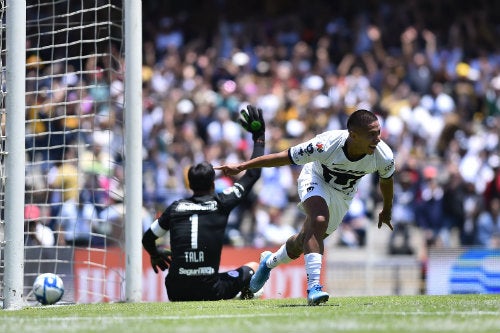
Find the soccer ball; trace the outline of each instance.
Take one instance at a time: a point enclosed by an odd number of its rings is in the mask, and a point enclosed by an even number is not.
[[[33,291],[36,298],[40,303],[44,305],[48,305],[53,304],[59,301],[62,297],[64,293],[64,287],[62,279],[58,275],[51,273],[43,273],[38,276],[35,280],[33,286]]]

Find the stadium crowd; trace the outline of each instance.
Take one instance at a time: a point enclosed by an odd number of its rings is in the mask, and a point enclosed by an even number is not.
[[[238,124],[239,111],[249,103],[263,109],[266,122],[267,152],[277,152],[326,130],[345,128],[347,116],[357,108],[368,108],[380,117],[383,139],[395,152],[397,169],[393,218],[394,231],[387,247],[390,253],[414,253],[408,238],[418,228],[428,246],[473,246],[500,247],[500,33],[500,4],[493,1],[482,1],[472,4],[450,1],[370,1],[360,5],[345,1],[311,1],[203,1],[196,9],[192,2],[144,1],[143,52],[143,151],[145,224],[172,202],[186,195],[185,171],[188,166],[206,160],[216,165],[249,158],[251,139]],[[294,180],[299,172],[298,167],[265,168],[251,198],[231,214],[226,243],[238,246],[263,246],[280,244],[294,233],[300,220]],[[88,78],[100,84],[89,90],[73,112],[87,115],[92,104],[102,104],[98,112],[112,117],[80,118],[80,122],[94,121],[106,134],[86,137],[92,148],[80,161],[114,161],[112,170],[106,170],[103,164],[82,165],[93,174],[108,176],[88,179],[90,183],[110,188],[110,179],[123,177],[119,150],[114,146],[124,140],[116,128],[122,126],[123,83],[117,75],[109,78],[97,77]],[[355,247],[364,246],[366,229],[381,200],[373,176],[366,178],[339,231],[339,244]],[[217,189],[221,190],[231,184],[231,179],[218,174]],[[53,165],[49,173],[56,189],[59,165]],[[101,102],[109,97],[115,102],[111,109]],[[75,203],[89,193],[73,193]]]

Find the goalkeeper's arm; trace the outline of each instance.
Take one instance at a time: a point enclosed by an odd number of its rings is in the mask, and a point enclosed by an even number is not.
[[[257,181],[261,175],[262,169],[260,168],[255,168],[253,169],[248,169],[246,173],[239,179],[235,182],[242,185],[244,189],[248,189],[249,190]],[[254,143],[254,153],[252,156],[255,154],[259,154],[260,152],[260,155],[255,155],[258,156],[262,156],[262,152],[264,151],[264,146],[256,143]]]
[[[150,256],[153,256],[158,255],[158,250],[156,246],[156,241],[158,238],[153,232],[150,228],[144,234],[142,238],[142,242],[144,249],[148,252]]]
[[[252,137],[254,145],[251,159],[264,155],[265,145],[265,122],[262,114],[262,110],[251,105],[247,105],[247,110],[243,110],[240,112],[242,116],[239,121],[243,128],[252,133]],[[238,182],[245,188],[249,188],[254,185],[261,175],[261,168],[249,169],[242,178]]]
[[[148,230],[144,234],[142,239],[142,243],[145,250],[149,253],[152,267],[156,274],[158,273],[158,269],[163,270],[168,269],[172,261],[172,252],[168,249],[163,249],[159,250],[156,245],[156,241],[159,237],[153,232],[152,228],[155,228],[157,230],[164,230],[159,227],[157,219]]]

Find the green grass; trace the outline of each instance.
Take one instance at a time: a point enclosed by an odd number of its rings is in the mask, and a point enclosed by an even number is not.
[[[481,333],[485,332],[500,333],[500,295],[455,295],[453,296],[387,296],[365,297],[335,297],[325,304],[315,307],[306,306],[305,299],[288,299],[204,302],[158,303],[129,303],[38,306],[12,311],[0,310],[0,332],[11,333],[47,332],[52,333],[60,332],[155,333],[193,332],[213,333],[258,333],[299,332],[303,333],[322,332],[379,332],[388,333],[425,332],[454,333],[465,332]]]

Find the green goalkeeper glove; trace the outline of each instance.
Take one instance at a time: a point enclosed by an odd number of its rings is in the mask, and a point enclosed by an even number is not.
[[[172,255],[171,250],[167,249],[158,249],[158,253],[155,255],[150,255],[151,264],[153,269],[155,273],[158,273],[158,268],[162,271],[169,268],[170,265],[172,261]]]
[[[247,105],[247,110],[241,110],[240,113],[242,117],[238,119],[242,127],[249,132],[252,133],[252,137],[255,142],[258,139],[264,140],[265,128],[265,124],[262,113],[262,109],[255,107],[251,105]]]

